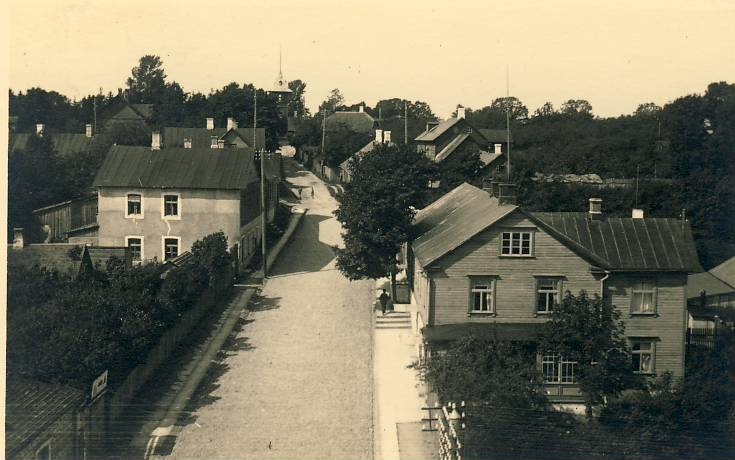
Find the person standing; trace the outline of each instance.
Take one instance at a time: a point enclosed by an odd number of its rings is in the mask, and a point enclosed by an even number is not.
[[[388,301],[390,297],[385,289],[382,289],[382,292],[380,296],[379,295],[379,300],[381,305],[383,317],[386,313],[386,310],[388,302]]]
[[[311,198],[314,198],[314,189],[312,185],[311,190]]]

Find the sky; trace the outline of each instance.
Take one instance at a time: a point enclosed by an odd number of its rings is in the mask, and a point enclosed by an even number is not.
[[[510,81],[510,94],[519,98],[531,112],[548,100],[557,108],[568,99],[587,99],[598,117],[632,113],[640,103],[654,102],[660,105],[687,94],[704,92],[708,83],[718,81],[735,82],[735,2],[698,0],[578,1],[494,0],[476,1],[390,0],[353,1],[309,0],[303,1],[77,0],[9,0],[9,87],[16,91],[38,86],[77,99],[89,94],[120,89],[141,56],[152,53],[161,56],[169,81],[178,81],[186,91],[206,93],[234,81],[268,88],[278,75],[279,49],[282,49],[284,78],[307,81],[306,104],[314,111],[332,88],[340,88],[348,104],[363,101],[372,106],[379,100],[396,97],[428,102],[439,117],[448,117],[458,104],[477,109],[506,94],[506,82]]]

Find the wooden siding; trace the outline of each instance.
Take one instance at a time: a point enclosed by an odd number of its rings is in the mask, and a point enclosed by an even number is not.
[[[513,322],[544,322],[544,316],[536,314],[536,279],[542,276],[559,276],[562,281],[562,291],[570,290],[574,293],[584,290],[591,294],[600,290],[599,277],[590,272],[591,265],[552,237],[539,229],[528,219],[517,213],[509,216],[491,228],[482,232],[463,245],[434,264],[438,270],[431,273],[436,303],[432,325],[452,324],[472,322]],[[469,315],[470,275],[495,277],[495,316],[481,315]],[[521,229],[533,231],[533,257],[500,257],[501,233],[509,229]]]
[[[33,211],[41,225],[48,225],[50,228],[50,242],[63,242],[67,240],[67,235],[70,231],[97,223],[97,196],[68,201]]]
[[[654,371],[658,374],[668,370],[678,377],[683,377],[687,318],[686,293],[687,274],[681,273],[659,273],[654,275],[639,273],[629,273],[627,274],[613,274],[606,282],[606,293],[611,301],[621,312],[626,328],[626,335],[630,338],[653,338],[655,343]],[[655,281],[656,315],[631,315],[631,297],[633,284],[643,278]]]

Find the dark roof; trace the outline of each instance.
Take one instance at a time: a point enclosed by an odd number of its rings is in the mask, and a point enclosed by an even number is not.
[[[67,414],[75,414],[77,410],[86,399],[85,393],[80,390],[66,386],[37,382],[8,375],[6,390],[5,410],[6,414],[5,426],[6,456],[11,457],[28,443],[45,430],[58,419]]]
[[[527,214],[553,236],[569,246],[581,255],[599,263],[602,268],[613,270],[702,272],[702,268],[699,263],[690,227],[677,219],[663,218],[649,218],[641,219],[608,217],[603,219],[590,219],[586,213],[550,213],[537,212]]]
[[[427,131],[425,131],[417,136],[415,139],[417,141],[421,141],[430,142],[435,140],[445,132],[459,122],[460,118],[453,117],[446,120],[442,121]]]
[[[93,138],[87,136],[83,133],[58,133],[54,134],[47,134],[51,139],[55,149],[60,157],[68,157],[76,153],[85,151],[91,142]],[[27,133],[16,133],[11,136],[11,143],[10,151],[14,152],[25,149],[31,136],[35,136],[35,134]]]
[[[192,139],[192,148],[211,148],[211,136],[218,136],[221,140],[229,131],[225,128],[217,128],[210,130],[203,128],[164,127],[161,131],[163,146],[168,148],[173,147],[184,147],[184,139]],[[232,131],[237,134],[249,147],[253,147],[253,128],[237,128]],[[265,148],[265,128],[256,128],[256,148],[261,149]]]
[[[507,137],[506,130],[502,129],[489,129],[479,128],[478,130],[488,142],[493,143],[507,143]],[[514,138],[511,130],[510,137],[510,141],[513,142]]]
[[[95,178],[93,187],[164,188],[226,189],[243,189],[251,182],[257,179],[254,166],[253,151],[249,148],[228,148],[222,149],[200,148],[165,148],[152,151],[150,147],[126,146],[112,146]]]
[[[466,140],[470,137],[470,133],[460,133],[455,137],[439,152],[437,154],[434,159],[435,162],[440,162],[446,158],[450,155]]]
[[[686,291],[688,299],[692,299],[699,298],[702,291],[705,291],[708,296],[720,295],[721,294],[735,293],[735,288],[712,274],[711,272],[702,272],[702,273],[689,274]]]
[[[373,129],[375,121],[372,116],[365,112],[346,112],[337,112],[327,117],[325,121],[325,126],[327,130],[335,128],[339,124],[347,125],[353,131],[357,133],[371,133]]]
[[[414,253],[423,267],[427,267],[432,263],[458,247],[480,232],[517,209],[514,205],[500,205],[497,198],[492,197],[485,191],[464,182],[416,214],[413,224],[417,236],[412,243]]]
[[[461,323],[455,324],[440,325],[422,328],[423,338],[429,342],[447,342],[456,340],[462,337],[471,335],[480,338],[489,339],[493,339],[501,341],[533,341],[537,339],[542,324],[538,323],[487,323],[483,324],[475,323]]]
[[[53,244],[33,244],[17,249],[12,247],[8,247],[8,269],[11,270],[21,268],[30,268],[37,266],[51,270],[55,270],[60,273],[75,276],[79,273],[84,255],[84,245],[67,243],[57,243]]]
[[[722,280],[731,285],[735,285],[735,257],[732,257],[714,268],[710,270],[710,273]]]
[[[153,114],[153,104],[137,104],[121,103],[113,106],[106,110],[104,114],[100,118],[108,120],[121,122],[132,121],[147,121],[151,119]]]
[[[147,120],[152,118],[153,112],[153,104],[130,104],[131,108],[142,117]]]

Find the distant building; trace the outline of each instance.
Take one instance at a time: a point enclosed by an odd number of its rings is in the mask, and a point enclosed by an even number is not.
[[[98,189],[99,215],[99,244],[103,246],[129,246],[134,261],[169,260],[190,249],[193,243],[208,235],[222,230],[241,262],[246,263],[257,250],[262,235],[259,223],[260,209],[260,169],[253,148],[172,147],[160,148],[160,137],[154,132],[151,147],[112,146],[92,185]],[[278,184],[280,180],[280,155],[266,153],[266,212],[268,221],[272,221],[278,201]]]
[[[153,104],[138,104],[124,103],[109,110],[107,114],[102,117],[105,124],[118,123],[127,123],[136,122],[148,125],[152,121],[153,115]]]
[[[240,128],[234,118],[228,118],[226,127],[215,127],[214,118],[207,118],[205,127],[198,128],[176,127],[164,127],[161,131],[161,148],[175,147],[182,148],[216,148],[220,146],[227,147],[265,149],[265,128],[244,128]]]
[[[85,152],[89,147],[94,137],[93,129],[91,124],[86,124],[86,133],[48,133],[45,124],[36,124],[36,132],[32,133],[12,133],[10,137],[10,146],[9,151],[13,153],[24,151],[27,147],[29,139],[33,136],[46,136],[50,137],[55,150],[60,157],[67,158],[79,153]]]
[[[364,106],[360,106],[359,111],[342,111],[336,112],[326,117],[325,124],[325,130],[328,131],[336,129],[340,125],[344,125],[356,133],[373,135],[376,124],[376,120],[370,115],[364,111]]]
[[[687,274],[701,271],[690,228],[676,219],[648,218],[615,218],[603,216],[600,200],[591,199],[589,212],[565,213],[527,212],[509,201],[467,184],[462,184],[416,214],[413,226],[417,236],[408,246],[405,256],[408,279],[412,292],[414,329],[422,334],[424,352],[431,353],[446,348],[452,341],[469,334],[502,340],[536,343],[538,332],[566,291],[576,294],[583,289],[590,295],[598,294],[621,312],[633,356],[632,365],[636,372],[649,376],[670,370],[676,378],[684,374]],[[539,365],[544,376],[547,394],[554,401],[579,401],[580,395],[573,363],[554,353],[539,353]]]
[[[735,256],[707,272],[692,274],[688,277],[687,291],[689,318],[689,328],[715,328],[719,321],[731,324],[735,322]]]
[[[374,150],[378,146],[382,144],[385,145],[396,145],[391,140],[391,131],[383,131],[379,129],[375,131],[375,138],[368,143],[346,160],[341,163],[339,167],[339,174],[340,182],[344,183],[348,183],[352,181],[351,170],[351,163],[360,159]]]

